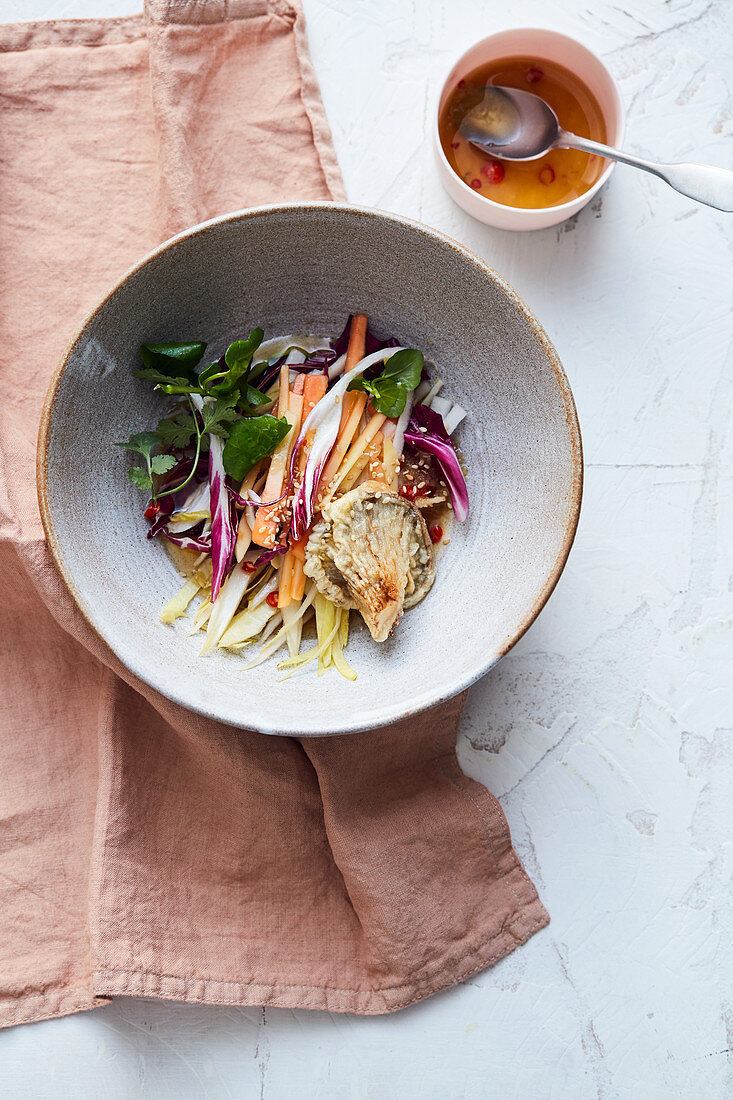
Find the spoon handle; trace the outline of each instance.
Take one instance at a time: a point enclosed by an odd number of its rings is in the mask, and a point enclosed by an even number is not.
[[[649,161],[562,130],[554,143],[554,147],[573,148],[633,166],[658,176],[683,195],[717,209],[729,212],[733,211],[733,172],[718,167],[692,164],[662,164]]]

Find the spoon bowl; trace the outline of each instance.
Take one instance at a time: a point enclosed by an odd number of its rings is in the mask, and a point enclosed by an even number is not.
[[[488,85],[485,89],[483,99],[464,118],[459,129],[464,137],[483,152],[511,160],[532,160],[544,155],[557,141],[562,132],[556,114],[546,102],[534,94],[513,88]]]

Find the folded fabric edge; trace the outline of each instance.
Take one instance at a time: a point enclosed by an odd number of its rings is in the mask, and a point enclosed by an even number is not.
[[[285,984],[231,983],[206,979],[191,979],[149,972],[100,969],[94,978],[98,995],[107,997],[134,996],[196,1004],[319,1010],[360,1015],[380,1015],[395,1012],[459,984],[494,963],[521,945],[549,922],[549,917],[538,898],[522,911],[518,926],[512,925],[428,978],[387,989],[346,990],[327,986],[296,986]]]
[[[110,1004],[110,998],[93,994],[87,989],[72,989],[54,993],[39,993],[16,999],[0,1001],[0,1029],[57,1018],[95,1009]]]
[[[12,53],[32,49],[55,47],[86,46],[94,47],[135,41],[146,36],[146,23],[141,13],[129,16],[113,18],[65,19],[7,23],[0,23],[0,52]]]

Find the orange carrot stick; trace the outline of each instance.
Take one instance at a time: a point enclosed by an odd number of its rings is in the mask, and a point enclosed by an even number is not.
[[[288,551],[283,558],[280,573],[280,582],[278,596],[278,608],[288,607],[291,601],[291,590],[294,558],[292,552]]]
[[[268,548],[274,547],[277,535],[277,529],[282,515],[285,502],[268,506],[267,501],[275,502],[282,495],[289,465],[291,451],[299,433],[303,396],[290,394],[288,403],[283,414],[291,425],[291,429],[273,452],[266,482],[262,495],[263,504],[257,508],[255,520],[252,530],[252,543]]]
[[[367,325],[368,321],[367,315],[363,314],[356,314],[352,319],[350,330],[345,367],[346,374],[364,357]]]
[[[367,426],[351,446],[348,451],[332,482],[328,484],[327,492],[330,499],[351,470],[361,457],[368,446],[380,430],[386,419],[383,414],[375,414],[370,420]]]
[[[328,383],[327,375],[318,373],[304,376],[302,421],[304,421],[321,398],[325,395]]]
[[[303,562],[297,558],[294,558],[291,585],[291,596],[293,601],[298,601],[302,600],[304,594],[305,580],[305,576],[303,566]]]

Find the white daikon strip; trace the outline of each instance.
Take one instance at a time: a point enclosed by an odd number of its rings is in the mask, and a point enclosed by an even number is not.
[[[457,404],[452,406],[450,411],[444,420],[445,427],[448,434],[451,435],[466,416],[466,410]]]

